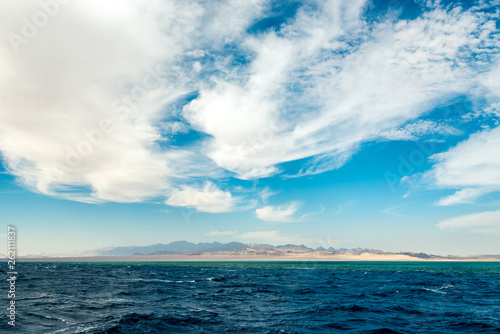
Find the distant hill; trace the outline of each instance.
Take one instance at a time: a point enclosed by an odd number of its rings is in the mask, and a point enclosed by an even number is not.
[[[117,256],[140,255],[174,254],[177,253],[193,253],[210,252],[235,251],[249,253],[267,251],[277,253],[292,253],[296,252],[299,253],[319,251],[334,253],[348,253],[358,255],[363,253],[380,254],[385,254],[380,250],[361,248],[355,248],[351,249],[343,248],[334,248],[330,247],[327,249],[320,247],[314,249],[301,245],[288,244],[275,246],[268,244],[246,244],[238,242],[222,243],[217,242],[207,243],[199,243],[197,244],[186,241],[176,241],[166,244],[161,243],[147,246],[111,247],[93,250],[80,254],[82,256]],[[427,254],[415,254],[416,257],[425,258]],[[413,253],[403,253],[408,255],[413,256]]]
[[[147,255],[172,254],[186,254],[190,255],[203,254],[215,254],[238,255],[289,256],[295,254],[328,256],[338,254],[350,254],[354,255],[369,254],[403,255],[424,260],[431,259],[437,260],[444,259],[469,260],[474,259],[500,259],[500,255],[495,255],[441,256],[423,253],[405,252],[393,253],[375,249],[361,248],[330,248],[319,247],[315,249],[302,245],[285,244],[276,246],[268,244],[248,244],[237,242],[221,243],[217,242],[207,243],[193,243],[186,241],[176,241],[166,244],[161,243],[148,246],[110,247],[98,249],[82,253],[77,255],[85,257]]]
[[[148,246],[113,247],[109,247],[101,249],[94,250],[80,254],[83,256],[115,256],[138,255],[163,254],[176,253],[202,252],[213,251],[229,251],[236,250],[241,248],[250,247],[249,245],[237,242],[232,242],[225,244],[217,242],[207,243],[200,243],[196,244],[185,241],[175,241],[168,244],[161,244],[161,243]]]

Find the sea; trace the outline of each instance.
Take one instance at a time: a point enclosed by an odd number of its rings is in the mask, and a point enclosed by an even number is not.
[[[89,263],[17,262],[15,327],[9,325],[7,292],[3,298],[3,318],[0,325],[0,333],[243,333],[500,333],[500,263],[490,262],[175,262]],[[3,292],[8,290],[8,283],[5,279]]]

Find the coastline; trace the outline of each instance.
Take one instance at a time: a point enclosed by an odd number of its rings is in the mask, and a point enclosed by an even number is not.
[[[299,261],[304,262],[323,262],[327,261],[350,262],[354,262],[358,261],[363,262],[381,262],[385,261],[390,262],[500,262],[500,258],[487,258],[455,257],[451,258],[445,257],[438,257],[425,259],[401,254],[377,254],[363,253],[358,255],[349,254],[316,255],[306,254],[274,255],[246,255],[236,254],[232,255],[224,254],[208,254],[171,254],[149,255],[116,256],[54,257],[19,257],[17,261],[24,262],[163,262],[215,262],[220,261],[249,262],[268,262],[270,261],[283,262]]]

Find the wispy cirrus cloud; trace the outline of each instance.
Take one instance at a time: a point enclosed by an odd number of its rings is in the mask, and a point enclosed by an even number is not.
[[[260,191],[259,194],[260,198],[261,198],[263,203],[266,203],[269,197],[273,196],[279,193],[279,192],[272,191],[269,187],[266,187]]]
[[[490,130],[486,130],[472,135],[466,140],[460,143],[446,152],[437,154],[433,156],[435,164],[432,170],[426,174],[426,178],[432,183],[441,188],[458,189],[455,193],[439,200],[438,204],[444,206],[466,203],[471,203],[481,196],[488,193],[500,191],[500,157],[498,153],[498,148],[500,144],[500,127]]]
[[[242,178],[256,178],[280,173],[280,163],[300,159],[311,158],[298,175],[314,174],[341,167],[357,150],[361,143],[382,136],[400,139],[411,139],[423,132],[445,131],[429,123],[419,123],[413,129],[408,126],[398,132],[398,128],[422,115],[435,105],[461,94],[465,94],[478,83],[477,72],[488,71],[488,66],[475,62],[477,52],[485,55],[498,48],[497,30],[492,30],[492,21],[485,15],[457,8],[447,10],[438,8],[426,12],[419,19],[394,22],[386,20],[377,25],[368,34],[362,13],[366,3],[362,1],[350,2],[319,2],[317,11],[306,7],[301,8],[293,22],[278,31],[250,38],[244,46],[256,55],[238,79],[231,76],[220,78],[214,87],[202,89],[199,97],[185,108],[185,115],[193,126],[213,137],[206,149],[206,154],[220,166],[236,173]],[[230,120],[232,127],[226,127],[223,120]]]
[[[425,176],[427,182],[440,188],[451,189],[458,189],[455,193],[439,200],[436,204],[446,206],[467,203],[473,203],[483,195],[500,191],[500,157],[498,153],[498,148],[500,144],[500,127],[496,126],[492,128],[487,127],[480,132],[472,134],[465,140],[445,152],[432,156],[435,163],[432,169]],[[499,118],[500,96],[500,57],[489,72],[480,76],[480,81],[485,92],[484,97],[487,101],[486,107],[478,112],[479,114],[494,115]]]
[[[426,120],[421,120],[414,123],[411,123],[405,126],[386,130],[381,133],[381,137],[390,140],[418,140],[423,138],[428,135],[438,134],[442,136],[451,135],[457,135],[461,134],[461,132],[449,125],[444,124],[440,124],[434,121]]]
[[[283,172],[283,163],[302,159],[300,171],[292,176],[316,174],[343,166],[364,142],[381,139],[410,140],[429,133],[447,130],[439,124],[415,120],[443,102],[481,87],[492,102],[498,94],[498,72],[493,59],[499,48],[498,33],[492,13],[476,8],[431,5],[416,19],[400,19],[389,14],[371,22],[365,17],[368,1],[306,1],[279,26],[258,30],[257,23],[269,16],[272,5],[269,1],[223,1],[216,4],[199,1],[153,1],[143,4],[132,1],[112,1],[105,4],[117,10],[103,11],[101,1],[70,2],[33,38],[15,52],[8,38],[0,40],[0,91],[0,151],[7,171],[32,190],[47,195],[88,202],[136,202],[162,197],[167,205],[192,207],[203,212],[227,212],[236,208],[234,197],[214,183],[220,175],[230,175],[242,179],[258,179]],[[23,20],[41,9],[37,1],[0,3],[0,21],[5,31],[22,34]],[[258,209],[257,216],[270,221],[289,221],[297,209],[291,205],[286,207],[269,206]],[[458,149],[450,152],[434,170],[452,170],[453,156],[461,157]],[[467,184],[446,184],[444,172],[439,174],[440,185],[457,189],[483,187],[478,181]],[[201,194],[209,199],[206,205],[189,197]],[[201,178],[212,181],[209,186],[196,186]],[[458,195],[459,201],[465,201],[467,196]],[[493,130],[483,136],[494,136]]]

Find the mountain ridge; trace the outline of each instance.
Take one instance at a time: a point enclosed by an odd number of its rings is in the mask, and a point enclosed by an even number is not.
[[[87,251],[79,254],[79,256],[87,257],[96,256],[125,256],[175,254],[186,254],[191,255],[210,254],[243,255],[254,255],[277,256],[296,254],[321,254],[325,255],[342,254],[361,255],[361,254],[394,255],[405,255],[413,258],[424,259],[433,259],[437,260],[442,259],[481,259],[486,257],[486,255],[475,255],[461,256],[449,255],[445,256],[429,254],[421,252],[387,252],[377,249],[371,249],[358,247],[354,248],[343,248],[323,247],[311,248],[304,245],[296,245],[292,244],[278,245],[250,243],[248,244],[234,241],[226,243],[214,242],[209,243],[205,242],[195,243],[189,242],[185,240],[181,240],[166,244],[160,243],[147,246],[108,247]],[[488,255],[489,257],[500,259],[500,255]]]

